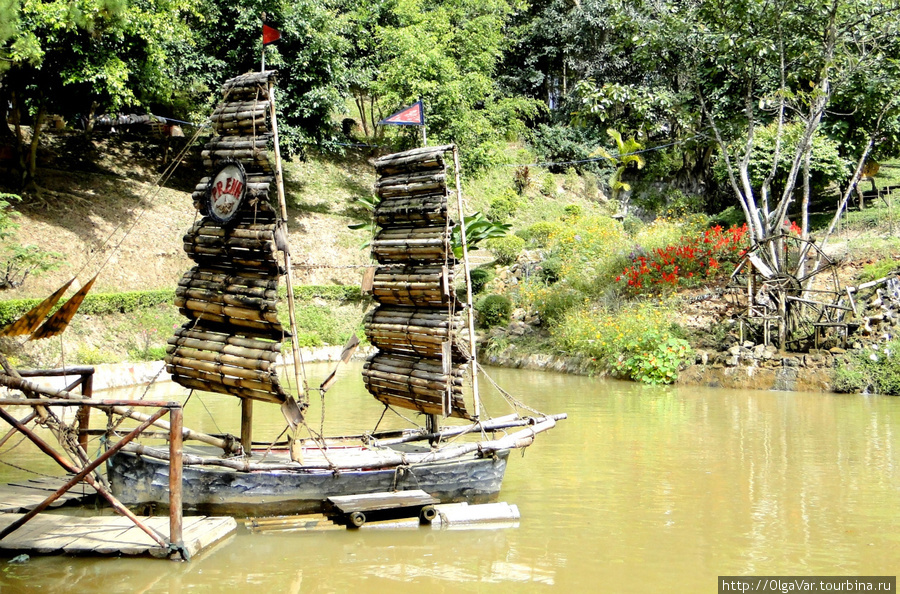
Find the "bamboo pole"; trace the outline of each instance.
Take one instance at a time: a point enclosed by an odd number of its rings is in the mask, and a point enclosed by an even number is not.
[[[460,233],[463,255],[463,264],[465,279],[467,299],[466,306],[467,312],[470,347],[472,377],[474,396],[474,419],[478,419],[480,415],[480,399],[478,387],[476,342],[475,341],[474,313],[471,278],[468,257],[468,251],[466,235],[465,219],[462,196],[460,166],[458,147],[454,144],[452,148],[454,161],[457,201],[459,216]]]
[[[297,340],[298,335],[295,312],[294,292],[290,252],[286,244],[283,254],[286,275],[288,303],[291,334],[291,346],[294,365],[294,375],[298,393],[299,406],[301,414],[308,405],[308,399],[305,388],[305,383],[301,381],[301,371],[304,378],[305,374]],[[268,83],[269,102],[274,141],[275,165],[275,175],[282,223],[286,226],[288,218],[283,180],[282,165],[279,146],[276,112],[274,83],[270,77]]]
[[[183,445],[182,441],[183,425],[183,411],[181,407],[170,409],[169,454],[170,465],[169,470],[169,491],[170,495],[169,508],[170,521],[169,546],[179,551],[183,560],[187,560],[187,552],[183,544],[182,524],[183,520],[182,498],[183,476]]]
[[[28,392],[32,392],[55,398],[60,398],[75,401],[84,400],[84,397],[62,390],[56,390],[45,388],[31,382],[5,374],[0,374],[0,385]],[[227,442],[222,439],[188,429],[183,429],[183,439],[196,440],[219,448],[228,451]],[[109,410],[116,414],[142,422],[147,420],[149,416],[126,407],[111,404],[107,407],[101,407],[102,410]],[[160,419],[153,424],[166,430],[170,430],[170,423]]]

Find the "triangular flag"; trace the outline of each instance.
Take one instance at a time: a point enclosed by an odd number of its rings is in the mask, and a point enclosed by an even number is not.
[[[274,42],[280,39],[281,35],[280,31],[276,29],[265,24],[263,24],[263,44],[264,46]]]
[[[31,336],[32,341],[55,336],[65,330],[72,318],[75,314],[95,281],[97,277],[96,276],[87,283],[72,297]]]
[[[31,333],[41,324],[51,309],[59,300],[75,279],[73,278],[46,299],[8,326],[0,330],[0,336],[18,336]]]
[[[419,101],[408,107],[402,109],[378,122],[381,125],[411,125],[424,126],[424,115],[423,102]]]

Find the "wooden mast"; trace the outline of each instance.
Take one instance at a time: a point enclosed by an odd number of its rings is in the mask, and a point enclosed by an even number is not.
[[[478,385],[475,332],[472,288],[468,255],[465,221],[461,188],[461,178],[458,146],[453,144],[453,153],[458,212],[459,214],[460,236],[462,248],[462,256],[467,296],[466,306],[467,310],[467,319],[469,335],[469,345],[471,360],[471,368],[474,398],[474,407],[473,416],[476,421],[480,415],[480,399]]]
[[[301,381],[302,362],[297,341],[298,335],[296,321],[292,269],[289,248],[288,250],[286,227],[288,217],[287,212],[278,134],[274,88],[274,81],[270,78],[268,82],[270,113],[273,135],[275,159],[275,176],[280,209],[282,228],[285,232],[285,243],[283,252],[287,286],[287,293],[291,334],[291,347],[294,366],[294,375],[298,393],[299,405],[301,415],[308,405],[305,382]]]

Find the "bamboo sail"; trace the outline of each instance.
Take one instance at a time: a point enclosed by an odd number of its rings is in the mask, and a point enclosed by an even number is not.
[[[375,164],[377,179],[374,190],[381,199],[373,214],[380,230],[372,242],[372,254],[379,264],[372,279],[372,294],[378,305],[366,318],[365,329],[368,340],[379,349],[364,365],[363,376],[366,387],[374,397],[383,403],[419,411],[428,414],[472,418],[463,398],[463,380],[469,352],[456,338],[465,325],[457,310],[462,309],[453,292],[452,268],[455,263],[451,247],[446,164],[443,156],[453,146],[440,146],[416,149],[379,158]]]
[[[229,80],[222,87],[223,99],[211,117],[215,136],[204,145],[202,156],[211,174],[200,181],[193,194],[194,203],[203,217],[188,230],[183,239],[185,252],[197,264],[183,275],[176,292],[175,304],[188,320],[168,341],[166,366],[174,381],[187,388],[230,394],[241,398],[284,404],[289,398],[278,380],[276,365],[285,331],[277,317],[277,290],[279,278],[284,272],[278,258],[281,232],[275,210],[268,202],[271,185],[275,180],[266,150],[272,135],[272,124],[269,120],[269,84],[277,73],[270,71],[239,76]],[[206,197],[217,168],[236,161],[246,174],[244,198],[230,222],[220,223],[209,215]]]

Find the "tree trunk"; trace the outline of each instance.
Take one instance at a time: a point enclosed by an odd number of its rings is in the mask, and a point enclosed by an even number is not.
[[[29,186],[34,184],[37,168],[37,155],[39,142],[46,110],[46,106],[45,101],[41,100],[36,116],[33,122],[32,137],[27,160],[23,186]]]

